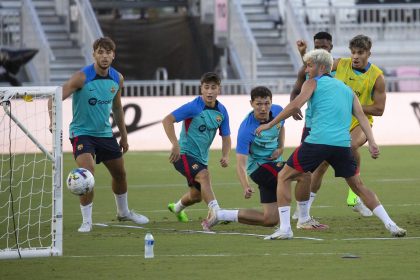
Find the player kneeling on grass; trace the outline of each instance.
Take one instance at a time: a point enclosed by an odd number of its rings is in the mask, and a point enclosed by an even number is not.
[[[364,185],[357,171],[357,164],[351,151],[350,145],[351,141],[349,129],[353,114],[358,120],[360,125],[368,140],[369,148],[372,158],[376,159],[379,155],[379,149],[373,136],[372,130],[357,97],[350,88],[340,81],[329,76],[333,61],[331,54],[324,50],[313,50],[305,55],[304,59],[309,79],[303,83],[301,92],[284,110],[268,123],[257,128],[256,134],[261,135],[264,130],[268,130],[282,121],[296,113],[306,102],[310,102],[312,111],[312,126],[310,134],[288,159],[287,163],[278,176],[278,184],[277,191],[280,226],[275,232],[265,239],[292,239],[293,235],[290,224],[290,203],[291,181],[304,172],[312,172],[325,160],[334,168],[336,177],[343,177],[352,190],[359,196],[367,207],[379,218],[394,237],[404,237],[407,231],[397,226],[380,203],[375,194]]]
[[[282,154],[283,153],[285,132],[283,122],[262,133],[260,137],[255,137],[255,129],[261,124],[269,122],[283,110],[282,106],[272,104],[272,93],[268,88],[260,86],[255,88],[251,92],[251,99],[250,103],[253,110],[247,114],[240,127],[238,132],[236,154],[237,152],[237,174],[244,192],[245,199],[249,199],[254,191],[250,185],[248,179],[248,174],[258,186],[260,193],[260,200],[263,207],[263,212],[252,209],[228,210],[221,209],[217,211],[206,220],[209,229],[219,221],[233,221],[245,224],[256,225],[271,227],[279,224],[279,217],[277,209],[277,199],[276,195],[277,179],[278,172],[282,169],[284,164]],[[309,211],[305,211],[309,198],[310,173],[303,173],[296,178],[297,182],[296,200],[302,207],[297,225],[297,229],[307,229],[318,230],[327,229],[329,226],[321,224],[309,216]]]
[[[69,135],[73,148],[74,157],[78,166],[87,169],[94,175],[95,157],[97,164],[103,162],[112,177],[112,190],[114,194],[117,207],[117,219],[121,221],[132,221],[138,224],[144,224],[149,222],[148,218],[129,210],[127,199],[127,179],[122,154],[128,151],[127,131],[124,122],[124,114],[121,102],[121,90],[123,86],[123,76],[111,66],[115,56],[115,44],[108,36],[96,40],[93,45],[93,53],[94,63],[85,67],[73,75],[63,86],[63,100],[72,95],[72,103],[73,117],[70,127]],[[94,191],[80,196],[80,205],[83,221],[78,232],[90,232],[92,228],[92,212]],[[113,134],[109,118],[111,110],[121,136],[119,144]],[[51,111],[51,102],[49,102],[49,110]]]

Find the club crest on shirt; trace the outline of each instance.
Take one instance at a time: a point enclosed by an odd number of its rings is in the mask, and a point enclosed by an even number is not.
[[[77,147],[77,151],[78,149],[79,151],[83,149],[83,144],[79,144]]]
[[[216,120],[219,124],[222,120],[222,117],[219,115],[216,116]]]
[[[112,94],[115,94],[116,93],[116,89],[113,85],[110,90]]]
[[[277,129],[280,129],[281,127],[281,123],[277,123],[279,124],[276,124]]]

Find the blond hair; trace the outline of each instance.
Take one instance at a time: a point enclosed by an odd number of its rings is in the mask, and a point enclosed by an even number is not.
[[[306,64],[309,61],[318,66],[323,65],[325,66],[328,73],[331,72],[333,61],[332,55],[330,53],[323,49],[316,49],[311,51],[310,51],[304,55],[303,59]]]

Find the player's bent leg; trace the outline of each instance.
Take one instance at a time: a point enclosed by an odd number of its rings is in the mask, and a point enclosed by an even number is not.
[[[358,149],[365,143],[366,143],[367,139],[364,133],[359,125],[355,127],[354,127],[351,132],[351,147],[352,153],[357,164],[358,169],[360,172],[361,160],[360,154]],[[352,207],[358,204],[359,205],[355,208],[352,209],[356,212],[358,212],[363,216],[369,216],[369,212],[366,209],[363,204],[360,204],[360,200],[358,200],[358,197],[356,193],[354,193],[350,188],[349,190],[346,202],[347,202],[347,205]]]
[[[402,237],[406,236],[407,232],[406,230],[396,225],[396,223],[390,218],[388,214],[384,208],[380,203],[375,193],[370,190],[366,187],[364,185],[359,176],[356,175],[346,179],[347,183],[352,189],[363,201],[372,211],[384,224],[386,229],[390,232],[393,237]]]
[[[78,228],[78,232],[85,233],[92,231],[92,210],[93,206],[94,190],[84,195],[80,196],[79,200],[82,217],[82,225]],[[88,169],[94,175],[94,162],[92,154],[88,153],[83,153],[78,155],[76,159],[76,163],[78,167],[82,167]]]

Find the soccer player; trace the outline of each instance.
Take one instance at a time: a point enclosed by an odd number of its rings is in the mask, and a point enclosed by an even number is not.
[[[88,169],[93,175],[95,170],[95,164],[103,163],[108,170],[112,178],[112,190],[114,194],[117,208],[117,220],[122,221],[132,221],[138,224],[144,224],[149,222],[149,218],[129,210],[127,199],[127,179],[122,155],[127,152],[129,148],[126,129],[124,121],[124,114],[121,103],[121,90],[123,86],[123,76],[111,66],[115,56],[116,45],[109,37],[103,37],[96,40],[93,44],[93,53],[94,63],[83,68],[72,76],[63,86],[63,100],[72,95],[73,118],[69,130],[70,140],[73,147],[73,153],[77,166]],[[94,193],[93,191],[80,197],[80,205],[83,221],[78,232],[90,232],[92,228],[92,212]],[[113,135],[109,119],[111,110],[121,136],[119,143]],[[51,101],[48,108],[51,109]]]
[[[242,186],[245,199],[249,199],[254,192],[253,188],[249,185],[248,174],[258,186],[260,193],[260,200],[263,210],[262,212],[254,209],[227,210],[223,209],[216,211],[216,215],[209,218],[207,222],[211,226],[215,225],[218,221],[231,221],[245,224],[271,227],[279,223],[276,192],[277,184],[277,174],[282,169],[284,164],[282,155],[283,153],[285,132],[284,127],[284,121],[262,133],[261,137],[255,137],[255,129],[262,123],[267,123],[279,114],[284,109],[280,106],[272,103],[272,93],[267,87],[259,86],[251,90],[251,99],[250,103],[253,110],[247,114],[245,118],[241,124],[238,132],[236,153],[237,165],[236,169],[238,178]],[[297,200],[304,202],[308,201],[310,174],[303,173],[302,175],[296,178],[298,184]],[[321,224],[310,217],[308,211],[301,211],[297,227],[301,229],[326,229],[327,226]],[[306,190],[301,191],[301,186],[305,186]]]
[[[280,226],[275,232],[265,239],[293,239],[293,232],[290,225],[290,181],[302,172],[312,172],[325,160],[334,168],[336,177],[343,177],[351,188],[384,224],[386,229],[395,237],[404,237],[407,231],[397,226],[380,203],[375,194],[364,185],[357,170],[357,164],[352,154],[350,146],[351,141],[349,129],[351,122],[352,114],[356,117],[362,130],[367,138],[371,155],[375,160],[379,155],[379,149],[375,141],[371,128],[358,99],[351,89],[342,82],[329,76],[333,62],[331,54],[324,50],[314,50],[304,55],[306,70],[310,78],[303,84],[301,92],[279,115],[267,124],[262,125],[256,129],[257,135],[270,128],[297,112],[306,102],[311,102],[312,120],[311,132],[301,145],[293,153],[288,160],[286,165],[278,175],[278,182],[277,191]]]
[[[183,105],[165,117],[162,122],[166,134],[172,145],[171,154],[169,160],[180,173],[186,177],[189,189],[176,203],[169,203],[168,208],[177,218],[180,222],[188,222],[188,218],[184,210],[187,207],[204,200],[209,209],[209,215],[220,208],[216,199],[211,185],[210,174],[208,170],[208,155],[210,146],[218,130],[222,138],[222,156],[220,160],[220,165],[225,168],[229,163],[229,153],[231,149],[231,143],[228,110],[216,99],[221,90],[221,80],[217,74],[210,72],[204,74],[201,78],[201,83],[200,87],[201,95],[190,102]],[[174,122],[183,122],[179,140],[175,133]],[[202,224],[204,231],[209,229],[205,219]]]
[[[376,66],[368,62],[370,51],[372,44],[369,37],[362,35],[358,35],[350,41],[351,58],[339,58],[335,60],[332,68],[335,77],[351,87],[358,97],[364,112],[368,117],[371,126],[373,122],[372,115],[378,116],[382,115],[384,110],[386,97],[385,92],[385,82],[381,70]],[[356,119],[354,116],[350,127],[352,143],[351,141],[351,147],[360,171],[360,154],[358,150],[367,140]],[[313,172],[311,179],[311,184],[310,207],[317,193],[321,186],[323,177],[329,167],[328,163],[324,162]],[[355,211],[366,217],[372,216],[372,212],[367,208],[356,194],[349,188],[347,203]],[[305,54],[306,45],[302,40],[298,47],[301,54]],[[291,99],[296,96],[294,88],[291,95]],[[352,66],[353,59],[358,63]],[[315,47],[318,45],[314,41]],[[296,218],[295,213],[292,218]],[[310,132],[306,131],[306,135]]]

